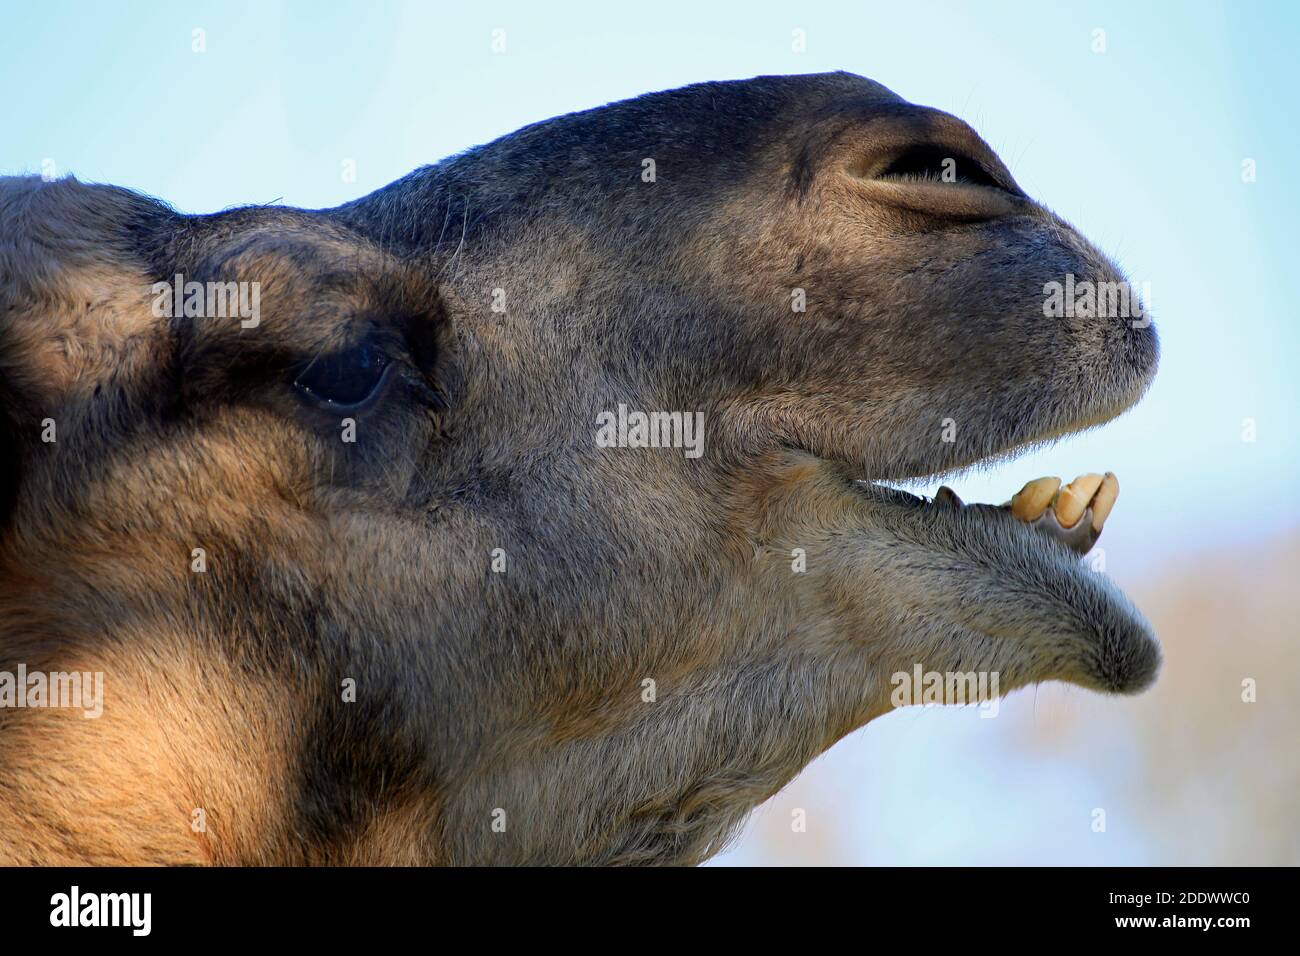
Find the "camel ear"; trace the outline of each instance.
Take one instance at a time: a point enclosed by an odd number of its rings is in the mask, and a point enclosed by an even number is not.
[[[83,184],[71,177],[51,182],[33,177],[0,177],[0,522],[9,522],[23,475],[23,462],[42,439],[45,419],[57,418],[59,409],[80,389],[92,390],[120,367],[125,341],[146,330],[151,318],[144,293],[149,280],[148,249],[165,247],[157,241],[170,234],[181,217],[159,202],[116,187]]]
[[[26,452],[23,425],[40,423],[33,416],[39,402],[33,401],[35,371],[24,358],[24,342],[42,322],[42,291],[50,274],[57,270],[57,258],[41,249],[48,230],[40,220],[40,190],[48,185],[37,177],[0,177],[0,534],[8,528],[16,502]]]

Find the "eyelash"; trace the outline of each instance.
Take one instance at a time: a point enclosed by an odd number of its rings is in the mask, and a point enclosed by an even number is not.
[[[395,364],[387,354],[372,343],[364,342],[346,350],[317,356],[304,366],[296,370],[292,384],[306,400],[334,411],[356,410],[365,407],[381,390],[391,375]]]
[[[361,398],[355,402],[345,403],[331,400],[314,392],[300,383],[301,370],[295,375],[292,385],[302,400],[316,409],[334,414],[365,412],[375,405],[394,387],[401,386],[410,398],[432,412],[440,414],[448,411],[449,405],[441,391],[429,383],[425,376],[403,361],[384,354],[383,367],[372,388]]]

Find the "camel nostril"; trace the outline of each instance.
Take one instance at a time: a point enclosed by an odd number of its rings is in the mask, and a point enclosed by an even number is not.
[[[906,148],[876,178],[903,181],[922,181],[984,186],[1010,192],[1007,185],[998,180],[977,160],[971,157],[937,145],[919,145]]]

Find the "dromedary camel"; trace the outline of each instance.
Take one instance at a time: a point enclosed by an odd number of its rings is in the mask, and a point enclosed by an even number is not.
[[[839,738],[890,709],[893,675],[913,672],[997,674],[1000,692],[1051,679],[1126,694],[1152,682],[1160,653],[1148,626],[1112,586],[1080,560],[1115,501],[1113,476],[1033,482],[1006,507],[920,499],[879,483],[949,472],[1107,421],[1138,401],[1157,368],[1155,329],[1079,299],[1053,311],[1050,289],[1126,289],[1115,267],[1072,228],[1022,192],[997,156],[965,123],[849,74],[706,83],[552,119],[442,162],[335,210],[253,207],[192,217],[124,189],[21,177],[0,181],[0,753],[0,861],[7,863],[695,863],[717,851],[751,811]]]

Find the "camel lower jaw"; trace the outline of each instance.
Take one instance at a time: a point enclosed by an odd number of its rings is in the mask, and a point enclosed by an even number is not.
[[[1101,562],[1081,557],[1097,539],[1091,525],[1097,511],[1109,512],[1109,503],[1095,497],[1081,508],[1072,498],[1075,483],[1050,496],[1032,482],[1007,505],[963,504],[949,491],[931,500],[874,482],[854,481],[854,488],[869,502],[873,519],[871,532],[893,574],[925,580],[934,622],[954,633],[965,633],[1000,642],[1009,641],[1024,649],[1023,659],[1037,662],[1036,668],[1012,677],[1007,688],[1045,680],[1062,680],[1102,692],[1131,694],[1152,684],[1160,664],[1160,647],[1148,623],[1106,576]]]

